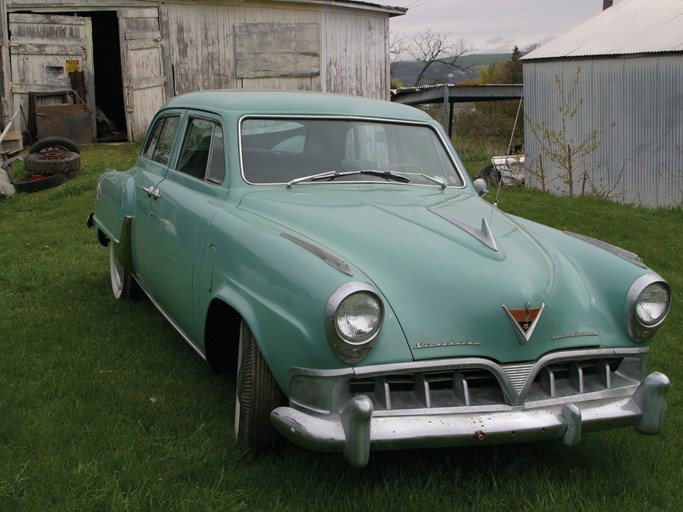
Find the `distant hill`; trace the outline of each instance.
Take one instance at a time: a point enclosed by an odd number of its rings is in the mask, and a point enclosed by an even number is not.
[[[423,85],[429,85],[447,83],[458,83],[471,80],[478,76],[480,68],[486,66],[510,59],[511,54],[507,53],[505,54],[474,54],[463,56],[458,59],[458,63],[462,68],[466,68],[466,72],[454,68],[443,64],[437,63],[430,67],[423,81]],[[391,78],[400,80],[403,86],[409,87],[413,85],[422,65],[419,61],[399,61],[391,64]]]

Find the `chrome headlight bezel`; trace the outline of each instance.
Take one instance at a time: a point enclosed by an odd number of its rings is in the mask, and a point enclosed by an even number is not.
[[[324,324],[327,341],[336,357],[345,363],[350,364],[357,362],[369,353],[381,329],[384,318],[384,305],[378,291],[373,285],[363,282],[351,282],[341,286],[332,294],[326,305],[324,316]],[[354,297],[358,298],[359,294],[364,295],[375,303],[378,312],[372,330],[365,335],[354,339],[343,332],[339,327],[339,315],[341,306],[347,301]]]
[[[629,335],[633,341],[640,343],[648,340],[654,335],[665,320],[670,310],[672,297],[670,287],[662,277],[656,274],[648,274],[640,277],[632,284],[627,294],[625,308],[625,316],[626,324]],[[638,312],[644,293],[651,292],[656,288],[666,293],[666,299],[662,301],[663,309],[663,313],[655,319],[651,321],[646,320],[641,317]]]

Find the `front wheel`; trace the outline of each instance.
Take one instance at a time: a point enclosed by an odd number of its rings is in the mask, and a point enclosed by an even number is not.
[[[268,451],[274,449],[282,440],[272,426],[270,419],[270,412],[285,402],[285,398],[262,355],[253,334],[247,324],[243,320],[240,330],[237,366],[234,430],[235,439],[239,445],[245,448],[260,452]]]
[[[125,300],[130,299],[133,295],[133,291],[136,285],[129,271],[126,270],[116,257],[114,250],[114,242],[109,242],[109,262],[111,289],[116,300]]]

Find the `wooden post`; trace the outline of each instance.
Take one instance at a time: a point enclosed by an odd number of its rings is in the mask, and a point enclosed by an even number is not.
[[[442,125],[445,131],[449,131],[449,105],[450,107],[449,98],[449,86],[444,84],[443,89],[443,106]]]
[[[453,137],[453,128],[455,117],[455,112],[454,103],[449,103],[450,107],[450,114],[448,132],[449,138],[452,139]]]

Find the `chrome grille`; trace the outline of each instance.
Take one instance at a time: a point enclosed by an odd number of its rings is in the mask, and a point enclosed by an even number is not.
[[[551,360],[544,364],[532,363],[499,366],[494,364],[484,368],[479,365],[475,368],[414,370],[352,378],[349,382],[349,391],[352,396],[361,394],[366,395],[371,399],[376,410],[395,410],[433,408],[532,404],[536,401],[576,396],[637,385],[642,377],[643,363],[640,357],[597,358],[572,360]]]
[[[529,399],[558,398],[618,388],[632,385],[637,382],[631,372],[625,371],[621,367],[623,359],[599,359],[558,363],[545,366],[534,381],[529,392]]]
[[[376,408],[388,410],[404,409],[448,407],[479,405],[491,405],[503,403],[502,389],[494,375],[486,370],[474,369],[457,371],[405,373],[394,375],[385,375],[353,379],[350,384],[351,395],[365,394],[371,398]]]

